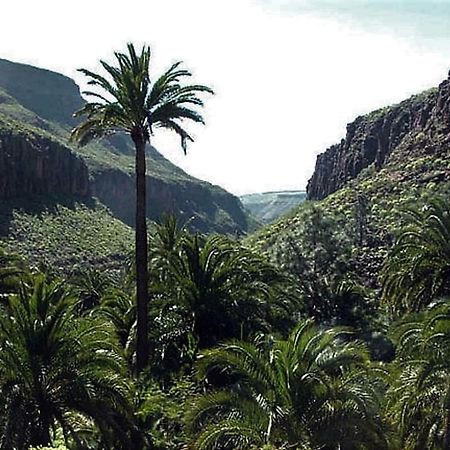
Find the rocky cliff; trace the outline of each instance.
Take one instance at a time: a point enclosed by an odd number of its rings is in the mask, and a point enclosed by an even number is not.
[[[174,214],[183,222],[188,222],[191,227],[198,231],[207,233],[213,230],[220,233],[240,234],[247,229],[247,218],[238,199],[224,190],[202,182],[186,180],[181,183],[176,183],[170,180],[148,176],[147,181],[147,205],[148,217],[153,220],[157,220],[165,213]],[[126,223],[132,226],[134,222],[135,208],[135,179],[133,174],[114,169],[100,171],[93,176],[92,186],[94,195],[111,210],[114,215]]]
[[[321,199],[336,191],[358,176],[364,169],[371,166],[378,172],[394,158],[401,156],[425,154],[438,154],[448,143],[450,92],[450,80],[445,80],[439,87],[415,96],[394,106],[388,107],[358,118],[352,123],[348,125],[346,137],[338,144],[331,147],[322,154],[318,156],[314,173],[307,186],[308,197],[312,199]]]
[[[88,169],[83,160],[62,144],[47,137],[41,136],[30,131],[26,132],[12,126],[10,122],[5,122],[0,115],[0,200],[4,200],[35,195],[47,195],[56,194],[66,196],[89,197],[91,192]]]
[[[441,83],[439,87],[412,97],[397,105],[385,108],[359,118],[348,126],[346,138],[318,157],[315,172],[308,185],[309,198],[323,200],[316,202],[306,202],[290,214],[263,229],[248,241],[258,249],[266,251],[275,259],[281,254],[291,254],[290,242],[306,243],[311,241],[311,236],[305,227],[314,210],[322,220],[322,224],[331,223],[330,234],[324,242],[333,242],[333,233],[336,242],[347,243],[350,250],[348,259],[357,275],[367,286],[379,288],[378,278],[384,259],[405,219],[405,210],[429,205],[430,199],[441,198],[447,200],[450,196],[450,78]]]

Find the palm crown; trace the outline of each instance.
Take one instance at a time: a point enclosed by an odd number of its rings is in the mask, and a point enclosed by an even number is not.
[[[438,298],[450,294],[450,209],[445,203],[436,200],[420,210],[411,209],[406,212],[408,221],[405,227],[399,235],[391,252],[385,263],[382,271],[383,297],[391,303],[398,310],[419,311]]]
[[[182,85],[180,81],[192,75],[188,70],[181,68],[181,62],[175,63],[152,84],[149,72],[151,51],[149,47],[143,47],[140,55],[137,54],[133,44],[128,44],[128,54],[114,52],[118,65],[114,66],[104,61],[99,61],[112,81],[101,75],[85,69],[79,70],[90,79],[87,84],[102,91],[102,93],[89,90],[82,93],[94,100],[75,113],[76,116],[87,116],[87,119],[73,130],[72,137],[82,145],[93,139],[119,132],[126,132],[133,135],[141,131],[146,142],[150,139],[154,129],[160,127],[172,130],[180,136],[182,148],[186,151],[187,142],[194,140],[181,124],[185,119],[198,123],[204,123],[203,116],[193,108],[203,106],[203,101],[197,95],[202,92],[213,93],[211,89],[202,85]]]
[[[194,438],[194,446],[198,449],[231,448],[260,448],[265,444],[274,444],[293,449],[308,448],[334,449],[341,448],[385,448],[385,442],[381,435],[381,423],[377,413],[377,382],[367,377],[368,354],[363,344],[356,342],[346,342],[348,335],[344,329],[323,330],[316,327],[312,321],[306,320],[299,323],[286,340],[257,340],[255,344],[233,341],[203,353],[197,364],[199,375],[208,379],[211,375],[224,374],[233,382],[232,388],[211,392],[199,397],[188,414],[188,419]]]
[[[442,302],[422,313],[408,317],[393,326],[392,336],[397,346],[397,357],[392,368],[392,382],[387,396],[388,416],[394,425],[399,428],[401,443],[402,448],[409,450],[443,448],[450,449],[450,362],[450,305],[446,302]]]
[[[130,388],[127,381],[122,357],[114,335],[113,327],[100,317],[81,317],[76,314],[77,300],[59,282],[47,283],[43,275],[33,279],[31,287],[23,284],[16,295],[9,295],[7,304],[0,310],[0,420],[1,433],[0,448],[26,448],[30,445],[44,445],[50,442],[50,435],[56,424],[62,428],[66,441],[70,436],[80,446],[79,424],[85,422],[105,431],[105,438],[112,434],[126,438],[128,432],[122,427],[131,425],[129,402]]]

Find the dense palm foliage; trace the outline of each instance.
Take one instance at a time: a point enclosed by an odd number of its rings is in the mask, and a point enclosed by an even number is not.
[[[104,431],[104,439],[113,442],[117,439],[124,441],[124,448],[132,426],[129,404],[130,387],[125,376],[123,360],[111,326],[106,321],[93,317],[78,317],[76,313],[76,300],[58,282],[46,283],[44,276],[37,276],[30,286],[22,284],[17,294],[10,295],[0,317],[0,387],[1,405],[0,422],[2,429],[1,449],[25,448],[29,445],[44,445],[50,443],[52,432],[56,425],[60,426],[66,439],[71,439],[81,445],[82,438],[78,433],[79,425],[85,423]]]
[[[190,234],[183,227],[179,227],[173,217],[169,217],[160,225],[156,226],[151,238],[151,250],[150,254],[152,281],[150,289],[155,307],[150,308],[154,326],[151,332],[153,345],[152,362],[165,360],[163,367],[171,361],[176,367],[187,361],[191,364],[198,350],[214,345],[223,340],[233,338],[247,338],[260,331],[288,328],[293,322],[293,315],[297,307],[294,292],[290,292],[289,280],[275,267],[229,238],[218,236],[207,237],[197,234]]]
[[[113,277],[95,268],[82,268],[61,279],[49,268],[44,275],[0,245],[0,449],[37,449],[53,445],[66,449],[239,450],[450,450],[450,205],[441,199],[408,211],[391,250],[385,259],[379,283],[366,283],[356,267],[358,246],[371,250],[369,199],[357,194],[352,237],[343,225],[348,218],[329,215],[320,205],[305,204],[301,218],[269,255],[257,253],[231,237],[194,234],[172,217],[165,217],[160,224],[153,224],[147,240],[146,207],[146,146],[157,127],[169,129],[180,135],[183,150],[192,138],[183,127],[183,120],[202,123],[200,94],[212,92],[206,86],[183,84],[191,74],[177,63],[154,82],[150,77],[150,49],[145,46],[139,54],[130,43],[126,53],[115,53],[115,65],[101,61],[106,76],[82,69],[94,91],[84,93],[92,99],[78,114],[86,119],[73,130],[73,138],[81,144],[116,132],[129,134],[136,148],[136,241],[135,262]],[[371,263],[386,257],[376,253],[366,269],[373,270]]]
[[[204,353],[197,363],[200,376],[208,378],[208,374],[223,370],[233,381],[224,389],[212,392],[200,397],[189,414],[195,436],[194,448],[201,449],[225,448],[245,449],[254,444],[258,448],[265,444],[273,444],[290,448],[320,448],[327,449],[350,448],[385,448],[386,444],[383,438],[381,420],[378,413],[377,383],[368,376],[368,354],[363,345],[355,341],[347,341],[348,337],[346,330],[332,329],[320,330],[309,319],[298,324],[286,340],[259,339],[254,344],[234,341]]]
[[[289,311],[289,298],[277,289],[284,280],[281,274],[262,259],[232,243],[229,239],[217,236],[206,238],[196,235],[186,235],[180,243],[179,250],[171,257],[169,275],[175,287],[174,295],[179,305],[192,316],[193,331],[198,336],[200,348],[213,345],[221,340],[235,336],[247,337],[257,330],[268,330],[270,321],[277,310]]]
[[[151,300],[148,315],[153,324],[148,336],[151,357],[147,370],[136,378],[137,314],[134,267],[120,279],[90,269],[72,273],[66,280],[34,273],[19,259],[3,249],[0,259],[2,298],[0,314],[0,448],[24,448],[64,442],[68,449],[145,449],[172,450],[183,448],[222,450],[291,449],[412,449],[446,450],[450,448],[450,308],[446,298],[446,271],[444,227],[437,225],[437,214],[446,223],[445,205],[435,203],[411,217],[387,261],[384,271],[397,256],[397,246],[403,245],[415,262],[410,269],[417,290],[404,291],[404,283],[390,284],[392,279],[383,277],[385,295],[391,305],[412,291],[423,311],[413,316],[404,316],[389,327],[396,355],[392,362],[373,362],[364,338],[373,345],[366,318],[369,287],[360,285],[333,255],[335,244],[323,245],[317,232],[314,239],[321,249],[306,251],[308,244],[296,247],[304,251],[291,261],[305,262],[307,281],[294,276],[229,237],[192,234],[171,216],[151,228],[149,259],[151,277],[147,287]],[[325,260],[333,264],[335,277],[328,278]],[[337,322],[353,325],[352,329],[331,326]],[[418,227],[420,216],[427,235]],[[315,320],[307,318],[310,311],[317,313]]]
[[[383,271],[383,295],[398,311],[419,311],[437,298],[450,293],[450,208],[444,202],[436,200],[420,209],[410,209],[407,213],[407,224],[402,230],[385,264]]]
[[[137,322],[137,370],[140,371],[146,366],[148,359],[147,323],[148,319],[147,294],[148,271],[147,252],[146,197],[146,161],[145,148],[155,130],[160,127],[171,130],[180,136],[182,149],[186,152],[187,141],[194,141],[191,136],[183,127],[183,121],[187,120],[198,123],[203,123],[203,116],[196,110],[204,104],[198,95],[202,93],[213,93],[207,86],[183,84],[183,80],[191,76],[190,72],[182,68],[180,62],[173,65],[153,82],[149,74],[151,57],[150,48],[145,45],[139,55],[132,44],[128,44],[127,53],[115,53],[115,66],[103,61],[99,61],[106,73],[104,76],[85,69],[80,71],[89,78],[88,84],[95,90],[83,93],[93,99],[75,114],[86,118],[72,131],[72,138],[82,145],[93,139],[116,133],[128,133],[135,146],[136,158],[136,248]]]
[[[394,328],[394,337],[397,344],[398,354],[393,369],[393,381],[388,396],[388,412],[393,423],[399,424],[401,440],[401,448],[409,450],[430,449],[450,449],[450,306],[446,303],[435,306],[425,313],[408,318]]]

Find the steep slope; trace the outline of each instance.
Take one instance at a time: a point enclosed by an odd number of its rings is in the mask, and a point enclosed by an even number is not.
[[[240,199],[246,209],[258,220],[264,224],[270,223],[301,203],[306,199],[306,191],[281,191],[279,192],[268,192],[251,194],[240,196]]]
[[[26,109],[32,111],[37,115],[46,120],[58,123],[59,124],[72,126],[75,122],[72,116],[73,112],[81,107],[83,103],[79,90],[74,81],[60,74],[47,70],[34,67],[27,65],[15,63],[0,58],[0,87]]]
[[[92,187],[89,177],[89,170],[83,159],[51,134],[22,122],[18,122],[0,112],[0,239],[5,240],[12,250],[24,257],[33,265],[47,264],[52,270],[71,271],[78,265],[82,267],[90,266],[103,267],[113,270],[120,270],[125,257],[132,247],[133,233],[131,228],[116,218],[102,205],[92,198]]]
[[[0,113],[0,200],[33,195],[49,195],[54,194],[84,197],[89,197],[91,192],[88,169],[83,160],[62,144],[53,140],[46,136],[37,134],[30,129],[26,129],[16,122],[11,120]]]
[[[446,145],[447,141],[442,143],[448,123],[448,81],[444,81],[438,89],[432,89],[396,105],[382,109],[358,118],[352,123],[348,125],[346,137],[338,144],[331,147],[322,154],[318,156],[314,173],[307,186],[308,195],[310,199],[321,199],[343,187],[346,183],[359,175],[361,171],[372,165],[376,172],[393,162],[398,162],[398,156],[417,156],[421,154],[436,154],[440,150],[429,148],[438,145]]]
[[[415,96],[397,105],[382,109],[357,119],[347,127],[347,137],[318,157],[315,171],[308,184],[308,195],[310,199],[322,201],[314,203],[325,215],[331,217],[335,222],[336,235],[345,234],[352,247],[352,259],[357,271],[367,284],[376,287],[380,267],[396,233],[403,221],[403,211],[408,207],[421,205],[434,196],[448,197],[450,193],[450,79],[446,79],[439,87]],[[287,239],[301,240],[306,238],[300,229],[312,202],[308,201],[285,217],[250,238],[249,243],[274,257],[286,248]]]

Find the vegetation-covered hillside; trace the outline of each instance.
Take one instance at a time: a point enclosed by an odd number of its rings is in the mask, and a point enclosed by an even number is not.
[[[447,297],[450,290],[448,238],[450,231],[450,204],[435,202],[409,220],[389,257],[382,282],[386,305],[371,304],[371,291],[349,278],[327,284],[324,270],[337,277],[346,266],[345,245],[333,238],[331,221],[312,210],[310,218],[315,227],[308,227],[311,253],[305,254],[298,278],[227,237],[191,235],[170,218],[154,229],[150,237],[149,330],[150,361],[143,374],[136,375],[136,313],[133,269],[124,276],[113,277],[98,270],[87,270],[82,267],[63,279],[54,276],[51,269],[31,270],[16,256],[0,249],[0,290],[3,300],[0,312],[0,431],[2,448],[115,449],[278,450],[348,449],[377,450],[423,449],[446,450],[450,441],[448,396],[450,315]]]
[[[33,215],[36,210],[64,216],[67,206],[72,202],[84,201],[88,211],[93,197],[105,206],[103,216],[122,230],[121,234],[131,235],[128,226],[134,223],[135,186],[134,177],[134,156],[131,144],[126,136],[115,136],[80,148],[68,142],[69,132],[76,122],[72,115],[84,102],[75,83],[60,74],[0,59],[0,200],[8,202],[8,208],[1,208],[2,222],[7,224],[10,218],[26,214]],[[173,213],[199,231],[238,234],[246,233],[248,226],[248,218],[238,198],[218,187],[194,178],[172,164],[150,146],[147,153],[148,165],[148,189],[147,210],[149,219],[158,220],[163,213]],[[2,226],[3,237],[14,240],[17,235],[8,232],[16,227]],[[37,249],[40,243],[32,241],[32,233],[19,238],[25,241],[30,238],[29,249]],[[55,196],[66,196],[61,208],[54,208]],[[40,204],[39,208],[29,209],[23,207],[27,203]],[[78,241],[68,239],[75,255]],[[73,216],[67,223],[67,227],[71,227]],[[65,223],[65,217],[54,218]],[[35,220],[41,220],[38,213]]]
[[[127,205],[125,176],[131,178],[130,151],[125,141],[97,143],[78,150],[67,144],[67,128],[56,116],[50,121],[34,114],[4,89],[0,106],[0,233],[6,238],[0,244],[0,450],[131,450],[450,450],[450,80],[437,89],[361,118],[349,126],[347,138],[320,156],[309,186],[310,199],[246,240],[195,231],[172,215],[165,215],[159,223],[146,223],[144,202],[138,203],[135,257],[124,258],[132,246],[133,229],[117,218]],[[179,105],[203,106],[197,92],[213,92],[204,86],[183,87],[176,81],[186,72],[170,77],[177,65],[155,83],[164,100],[159,102],[149,80],[150,49],[144,45],[139,56],[131,43],[127,54],[115,53],[117,66],[102,65],[113,78],[116,89],[93,73],[89,75],[115,94],[116,102],[90,103],[83,121],[74,133],[80,141],[119,125],[132,135],[141,163],[145,163],[145,145],[153,124],[161,120],[156,108],[168,108],[163,125],[174,126],[167,118],[186,114],[201,123],[197,110],[174,109],[174,91]],[[153,177],[149,187],[170,200],[169,180]],[[139,200],[145,198],[145,164],[137,164]],[[193,182],[185,173],[172,171],[167,176],[176,184]],[[201,203],[207,221],[211,203],[202,202],[202,188],[197,197],[191,191],[189,200]],[[147,160],[168,167],[151,149]],[[98,191],[101,177],[107,178],[104,191]],[[184,220],[187,206],[176,205]],[[210,192],[212,203],[223,191]],[[111,210],[106,208],[106,195],[111,195]]]

